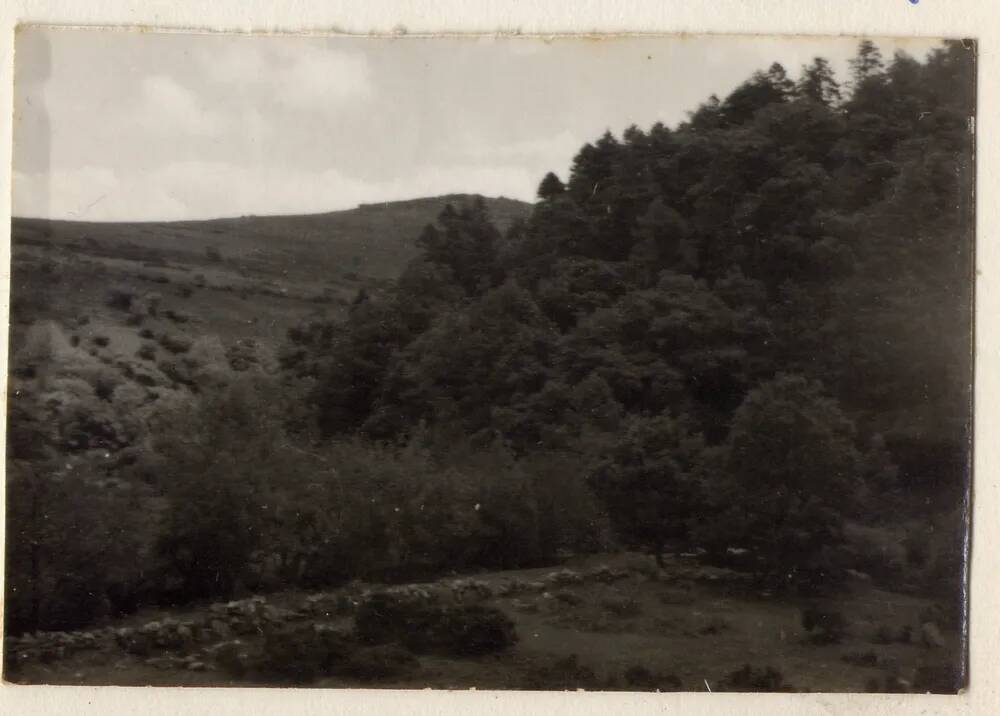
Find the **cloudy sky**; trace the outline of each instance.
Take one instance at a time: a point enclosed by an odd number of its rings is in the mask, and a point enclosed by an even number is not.
[[[27,28],[15,41],[14,215],[93,220],[147,220],[330,211],[375,202],[463,191],[531,200],[540,178],[551,169],[564,176],[578,147],[610,128],[617,135],[632,122],[644,128],[659,120],[674,126],[712,92],[724,96],[754,71],[779,60],[793,75],[816,55],[826,56],[842,74],[857,42],[853,39],[657,38],[614,40],[458,39],[228,36]],[[879,42],[887,59],[899,47],[921,59],[933,42],[912,40]]]

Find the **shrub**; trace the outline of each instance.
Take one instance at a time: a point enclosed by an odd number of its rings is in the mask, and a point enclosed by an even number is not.
[[[425,600],[404,598],[384,593],[374,595],[361,605],[355,618],[355,630],[360,640],[370,643],[400,642],[415,653],[438,652],[461,656],[475,655],[502,651],[517,641],[513,623],[500,610],[480,605],[440,606]]]
[[[414,655],[402,647],[392,644],[386,644],[369,647],[360,648],[351,655],[348,660],[336,669],[337,673],[357,679],[363,682],[372,682],[401,676],[416,669],[420,664]]]
[[[156,346],[151,343],[145,343],[140,346],[136,353],[136,356],[143,360],[151,361],[155,359],[156,355]]]
[[[92,337],[92,343],[99,347],[104,347],[108,346],[110,342],[110,338],[106,336],[102,335]]]
[[[802,611],[801,623],[803,627],[809,634],[807,638],[811,643],[821,645],[840,644],[847,632],[847,625],[842,613],[833,611],[824,611],[813,608],[807,608]]]
[[[143,338],[148,340],[156,338],[154,331],[149,328],[144,328],[139,331],[139,336]]]
[[[583,603],[583,598],[580,596],[574,593],[566,591],[558,591],[553,596],[557,601],[571,606],[577,606]]]
[[[784,684],[783,676],[780,671],[770,666],[759,668],[752,667],[749,663],[730,673],[722,683],[720,690],[727,691],[752,692],[769,692],[790,691],[795,690]]]
[[[18,538],[8,540],[6,559],[6,598],[4,604],[5,636],[38,630],[76,630],[114,613],[114,605],[109,599],[109,589],[115,583],[138,583],[144,546],[148,536],[139,507],[118,491],[94,489],[88,477],[74,472],[56,477],[59,468],[49,465],[29,466],[18,460],[9,460],[7,470],[7,530]]]
[[[945,663],[934,665],[923,665],[917,668],[912,686],[915,691],[924,693],[953,694],[963,687],[965,683],[964,673],[960,663]]]
[[[134,292],[126,289],[115,288],[110,290],[106,302],[109,307],[117,310],[126,311],[130,310],[135,296]]]
[[[194,384],[190,371],[185,364],[172,360],[162,360],[157,363],[157,367],[172,383],[182,385],[188,386],[193,388]]]
[[[230,366],[234,371],[241,372],[245,371],[254,366],[259,365],[259,358],[257,354],[257,343],[252,339],[241,339],[225,350],[225,355]]]
[[[310,682],[319,676],[331,672],[335,666],[344,663],[355,651],[356,645],[349,634],[318,624],[279,624],[266,627],[260,655],[252,664],[254,672],[265,679],[276,679],[284,682],[304,684]]]
[[[636,689],[662,691],[675,691],[680,689],[682,685],[680,680],[674,675],[658,675],[641,665],[633,665],[626,669],[623,675],[624,680],[627,685]]]
[[[846,524],[844,531],[847,542],[844,552],[845,558],[850,566],[871,576],[875,583],[883,585],[896,585],[907,571],[908,559],[905,548],[900,544],[899,535],[889,529],[878,527],[869,527],[853,524]]]
[[[175,323],[186,323],[190,321],[190,316],[184,313],[172,309],[168,309],[164,312],[164,316]]]
[[[642,612],[642,607],[640,603],[634,599],[621,597],[613,597],[602,600],[601,605],[602,609],[615,615],[621,617],[634,617],[639,616]]]
[[[222,670],[232,676],[238,678],[244,677],[253,664],[260,658],[260,653],[250,649],[249,645],[241,640],[236,639],[213,645],[207,651]]]
[[[882,624],[877,627],[871,638],[872,643],[882,645],[887,645],[893,643],[895,640],[895,636],[892,628],[887,625]]]
[[[912,567],[923,567],[928,563],[930,556],[930,541],[926,533],[914,532],[908,533],[903,543],[905,551],[908,565]]]
[[[962,600],[955,600],[958,604],[949,604],[935,603],[921,609],[918,618],[921,623],[931,623],[937,625],[939,628],[949,630],[956,630],[961,628],[963,621],[963,615]]]
[[[531,664],[525,673],[522,681],[519,686],[524,689],[539,690],[571,690],[591,688],[595,689],[601,686],[593,669],[579,663],[579,658],[575,653],[568,656],[556,659],[550,664]]]
[[[729,630],[733,627],[728,620],[719,616],[713,616],[697,630],[700,635],[715,635]]]
[[[165,349],[172,353],[177,354],[185,353],[189,351],[193,345],[193,341],[183,336],[177,336],[166,333],[159,335],[158,343]]]
[[[110,402],[112,396],[116,388],[120,384],[119,377],[108,371],[103,371],[94,377],[94,387],[95,395],[101,400]]]
[[[878,665],[878,658],[874,651],[869,650],[865,652],[851,652],[841,656],[841,660],[847,663],[863,667],[874,667]]]
[[[194,289],[190,286],[182,286],[178,291],[178,295],[183,298],[189,298],[193,295]]]
[[[146,373],[138,373],[138,372],[133,375],[133,380],[140,385],[147,387],[152,387],[158,385],[156,378]]]

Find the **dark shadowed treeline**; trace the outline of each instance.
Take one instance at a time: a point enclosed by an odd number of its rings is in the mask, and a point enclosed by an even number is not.
[[[418,239],[424,254],[409,265],[392,294],[375,303],[361,295],[346,324],[310,326],[292,335],[285,368],[317,380],[311,395],[321,433],[405,443],[424,423],[482,446],[501,444],[517,456],[560,451],[576,455],[624,540],[656,550],[671,541],[753,546],[764,572],[836,573],[846,517],[875,522],[907,513],[931,494],[937,507],[957,508],[966,488],[970,409],[973,60],[971,50],[952,42],[921,63],[901,53],[885,63],[873,43],[864,42],[843,88],[819,57],[794,82],[778,64],[754,75],[724,100],[711,98],[678,127],[627,128],[620,139],[609,132],[580,150],[565,182],[552,173],[543,178],[534,214],[501,237],[480,205],[446,210]]]
[[[566,177],[544,176],[532,215],[501,233],[481,202],[447,208],[416,240],[421,251],[387,292],[360,293],[345,320],[313,321],[291,331],[276,374],[255,370],[221,376],[191,370],[191,399],[114,430],[104,471],[143,488],[126,496],[79,499],[62,465],[72,431],[107,430],[109,420],[49,420],[43,392],[12,403],[8,482],[8,629],[65,628],[148,603],[169,603],[295,586],[309,589],[355,579],[408,580],[454,571],[550,564],[566,553],[637,547],[653,552],[700,549],[710,562],[736,559],[770,589],[831,589],[848,570],[863,571],[893,587],[950,596],[957,606],[970,447],[974,61],[972,49],[950,42],[921,63],[901,53],[887,62],[865,41],[843,86],[820,57],[793,79],[778,64],[755,74],[725,99],[710,98],[679,126],[630,127],[583,145]],[[83,381],[48,390],[101,391],[97,373]],[[19,378],[34,387],[42,378],[30,371]]]

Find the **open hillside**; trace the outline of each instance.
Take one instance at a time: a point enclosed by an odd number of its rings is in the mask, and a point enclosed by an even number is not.
[[[209,250],[247,270],[266,270],[281,262],[281,271],[304,277],[322,277],[324,271],[338,270],[351,271],[381,279],[393,278],[417,252],[413,240],[424,226],[434,220],[445,205],[466,203],[475,199],[474,195],[455,194],[401,201],[361,205],[354,209],[305,215],[250,216],[194,221],[147,222],[110,222],[54,221],[26,218],[14,219],[14,245],[52,245],[94,255],[129,256],[149,260],[144,251],[165,255],[192,255],[203,257]],[[530,204],[500,197],[484,199],[495,221],[502,230],[529,213]]]
[[[37,320],[53,320],[67,327],[87,324],[86,337],[100,336],[102,330],[118,332],[106,303],[109,289],[119,289],[140,298],[152,293],[165,310],[172,311],[197,335],[216,335],[224,342],[248,338],[272,347],[285,339],[287,329],[312,314],[336,318],[362,287],[371,292],[396,276],[418,251],[414,238],[451,202],[472,201],[471,195],[452,195],[361,206],[355,209],[314,215],[252,216],[201,221],[101,223],[14,218],[12,236],[12,301],[13,345],[16,351],[23,327]],[[500,198],[484,200],[500,226],[507,226],[530,213],[530,204]]]

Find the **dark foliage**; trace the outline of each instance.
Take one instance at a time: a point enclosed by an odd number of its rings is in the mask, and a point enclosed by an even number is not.
[[[742,668],[730,673],[718,690],[740,692],[787,692],[794,691],[794,688],[785,684],[783,676],[780,671],[771,666],[758,668],[746,663]]]
[[[355,632],[361,641],[372,644],[396,642],[417,653],[435,652],[460,656],[480,655],[504,650],[518,641],[513,624],[499,609],[477,605],[446,606],[422,600],[403,598],[383,593],[374,595],[359,607],[355,620]]]
[[[815,608],[807,608],[802,611],[802,626],[808,633],[807,639],[812,643],[820,645],[837,644],[841,643],[847,633],[847,623],[842,613],[838,611],[823,610]]]
[[[354,655],[358,647],[349,634],[332,629],[320,624],[287,624],[273,626],[265,631],[258,658],[251,662],[250,667],[256,676],[265,680],[296,684],[308,684],[318,677],[329,674],[340,668],[345,668],[348,662]]]

